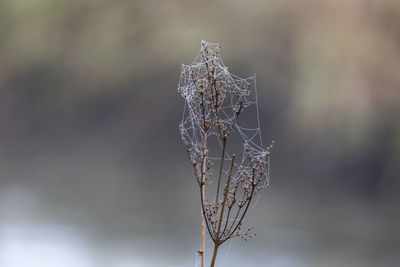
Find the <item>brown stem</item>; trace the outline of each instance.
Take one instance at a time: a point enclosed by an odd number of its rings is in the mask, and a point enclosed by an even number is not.
[[[229,188],[231,178],[234,165],[235,155],[232,156],[232,161],[230,169],[227,183],[225,187],[224,194],[224,201],[223,199],[222,207],[219,220],[218,225],[216,236],[214,244],[214,249],[211,263],[210,267],[213,267],[215,264],[217,254],[220,243],[220,236],[219,236],[221,228],[223,218],[224,210],[226,204]]]
[[[226,233],[227,233],[227,236],[230,236],[231,231],[235,224],[235,222],[239,216],[243,206],[238,206],[238,209],[230,227]],[[225,237],[224,237],[223,241],[222,239],[223,242],[227,240],[229,238]],[[228,221],[225,223],[228,224]],[[225,233],[225,230],[224,231]]]
[[[213,254],[211,262],[210,267],[214,267],[215,263],[218,250],[219,246],[219,244],[217,243],[215,243]]]
[[[216,210],[218,210],[219,202],[219,196],[220,186],[222,174],[223,167],[225,154],[226,142],[227,138],[224,136],[222,137],[223,141],[222,156],[222,158],[221,159],[219,173],[218,182],[216,196],[216,206],[215,204]]]
[[[199,252],[199,254],[201,258],[201,267],[204,267],[205,259],[205,219],[203,211],[203,205],[201,205],[201,238],[202,242],[201,249]],[[204,193],[204,185],[201,186],[202,194],[203,195]]]
[[[253,196],[255,187],[253,184],[251,193],[247,201],[248,201],[244,211],[242,214],[242,215],[232,232],[224,239],[224,241],[228,240],[236,231],[241,224],[247,212]]]
[[[207,150],[207,134],[208,133],[204,132],[204,146],[203,155],[202,166],[201,181],[200,185],[201,193],[201,212],[202,240],[202,248],[200,253],[201,259],[201,267],[204,267],[205,251],[205,222],[207,222],[205,216],[205,210],[204,206],[205,196],[205,191],[206,171]],[[207,229],[208,227],[208,222],[207,224]]]
[[[235,155],[232,156],[232,161],[230,169],[227,183],[225,187],[224,193],[224,197],[222,205],[222,207],[219,220],[218,225],[216,236],[216,240],[218,244],[219,242],[219,236],[223,218],[224,210],[226,203],[228,194],[229,186],[232,175],[232,173],[234,165]]]
[[[208,132],[204,131],[204,137],[203,135],[204,141],[203,155],[202,166],[201,181],[200,185],[201,193],[201,197],[202,217],[202,224],[204,224],[204,220],[207,228],[207,229],[213,241],[215,241],[214,237],[212,236],[212,232],[209,225],[207,218],[206,220],[205,203],[206,199],[205,194],[206,175],[207,165],[207,133]],[[201,242],[205,242],[204,238]]]
[[[204,267],[205,249],[205,214],[204,209],[205,189],[205,185],[206,167],[206,163],[207,143],[207,137],[206,133],[205,133],[203,157],[202,164],[202,170],[200,188],[201,186],[201,224],[202,230],[201,228],[202,242],[202,247],[200,255],[201,255],[201,267]]]
[[[228,212],[227,214],[224,228],[221,233],[221,237],[223,236],[227,228],[231,212],[233,206],[229,205],[228,208]]]

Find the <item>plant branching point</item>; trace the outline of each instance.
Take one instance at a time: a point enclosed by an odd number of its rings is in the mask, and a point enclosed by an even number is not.
[[[246,240],[254,235],[251,227],[243,231],[242,227],[251,202],[259,191],[268,185],[270,164],[270,153],[273,145],[263,149],[259,120],[255,75],[244,79],[230,73],[220,58],[220,45],[202,41],[200,51],[194,62],[188,65],[182,65],[178,91],[185,100],[185,107],[179,129],[200,190],[202,229],[202,248],[198,252],[201,258],[201,267],[205,265],[205,228],[214,244],[210,267],[214,267],[219,247],[226,241],[235,237],[240,237]],[[240,119],[247,112],[246,123],[253,118],[255,127],[240,124]],[[232,153],[239,143],[241,144],[240,153]],[[227,149],[231,143],[232,149]],[[216,168],[217,174],[213,173]]]

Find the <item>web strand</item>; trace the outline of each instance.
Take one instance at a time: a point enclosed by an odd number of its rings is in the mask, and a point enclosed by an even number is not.
[[[194,173],[200,185],[204,176],[207,184],[218,183],[218,189],[207,187],[208,195],[216,195],[216,199],[208,196],[204,202],[206,219],[211,225],[210,235],[212,239],[221,237],[222,242],[234,236],[242,236],[239,232],[244,215],[251,200],[260,190],[269,184],[270,148],[264,148],[261,134],[256,79],[255,75],[247,78],[242,78],[229,72],[220,57],[220,44],[202,41],[200,50],[194,61],[189,65],[182,64],[178,87],[178,91],[185,100],[185,104],[179,129],[190,160],[194,167]],[[216,222],[222,213],[221,204],[231,212],[236,214],[221,221],[224,226],[221,233]],[[220,188],[228,187],[226,201],[221,200],[224,194],[219,194],[219,185],[222,175],[224,180]],[[225,142],[228,137],[232,148],[225,150]],[[217,175],[213,173],[215,169],[221,174]],[[257,204],[258,199],[254,199]],[[206,171],[204,175],[204,166]],[[205,167],[203,163],[205,159]]]

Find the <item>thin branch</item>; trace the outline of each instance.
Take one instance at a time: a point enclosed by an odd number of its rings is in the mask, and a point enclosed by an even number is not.
[[[224,210],[226,204],[228,193],[230,182],[234,165],[235,155],[232,156],[232,161],[230,169],[227,183],[225,187],[224,194],[224,199],[222,205],[220,216],[218,224],[218,227],[216,235],[216,240],[220,241],[219,240],[220,235],[219,237],[222,222],[223,218]]]
[[[230,238],[236,231],[241,224],[248,210],[250,203],[252,199],[255,187],[253,184],[252,189],[249,199],[248,197],[248,199],[246,207],[241,217],[236,225],[236,226],[230,234],[230,235],[225,238],[223,242],[224,242]]]
[[[218,178],[218,182],[216,196],[216,204],[215,206],[217,210],[219,207],[219,195],[221,179],[223,167],[225,155],[226,142],[227,140],[226,136],[223,136],[222,138],[223,142],[222,153],[220,164],[219,174]]]

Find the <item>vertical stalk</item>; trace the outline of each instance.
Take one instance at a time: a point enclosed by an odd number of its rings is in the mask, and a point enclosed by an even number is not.
[[[200,104],[202,108],[203,130],[203,135],[204,145],[203,150],[202,169],[200,185],[201,195],[201,232],[202,236],[201,237],[202,241],[201,250],[201,267],[204,267],[205,259],[205,221],[206,223],[205,214],[204,204],[205,198],[205,186],[207,163],[207,129],[205,113],[204,100],[203,91],[199,91],[200,97],[201,95],[201,100]],[[208,223],[207,226],[208,228]]]
[[[223,218],[224,210],[227,201],[228,195],[229,187],[232,175],[232,173],[234,165],[235,155],[232,156],[232,161],[226,186],[225,187],[224,193],[224,197],[223,201],[217,230],[214,245],[214,249],[211,263],[210,267],[214,267],[218,250],[220,243],[220,232]]]
[[[227,137],[225,136],[222,137],[223,141],[223,144],[221,160],[220,165],[218,181],[216,196],[216,200],[215,198],[216,204],[216,210],[218,210],[219,200],[219,196],[220,186],[222,174],[223,167],[225,155],[226,143]]]
[[[201,267],[204,267],[205,257],[205,220],[203,212],[203,207],[201,207],[201,238],[202,242],[201,249],[199,252],[199,254],[201,258]],[[201,190],[203,195],[204,191],[204,187],[202,184],[202,188]]]
[[[218,240],[215,244],[213,254],[211,263],[210,267],[214,267],[215,263],[218,250],[219,246]]]
[[[201,259],[201,267],[204,267],[205,257],[205,216],[204,211],[205,191],[206,174],[207,166],[207,137],[207,133],[208,132],[204,131],[204,145],[202,165],[201,184],[201,223],[202,231],[201,229],[202,234],[202,238]]]

